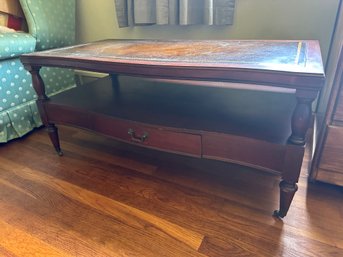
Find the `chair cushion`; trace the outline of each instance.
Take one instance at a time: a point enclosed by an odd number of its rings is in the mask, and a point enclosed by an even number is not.
[[[4,59],[13,58],[25,53],[30,53],[34,51],[36,42],[36,39],[30,35],[26,33],[16,32],[11,32],[9,33],[0,33],[0,59]]]

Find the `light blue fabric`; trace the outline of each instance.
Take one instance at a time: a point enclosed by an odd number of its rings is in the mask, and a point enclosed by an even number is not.
[[[0,62],[0,78],[1,82],[0,89],[0,142],[4,142],[21,136],[32,130],[32,129],[41,125],[41,123],[37,109],[36,102],[35,104],[36,95],[32,86],[31,76],[30,73],[25,70],[18,58],[11,59]]]
[[[10,32],[12,33],[0,33],[0,60],[3,59],[13,58],[25,53],[29,53],[34,51],[36,43],[36,39],[29,34],[27,33]]]
[[[30,73],[26,71],[18,58],[1,61],[0,64],[0,142],[7,142],[7,141],[24,135],[33,129],[42,125],[35,101],[37,97],[33,87]],[[42,68],[40,73],[46,85],[46,93],[50,96],[71,88],[75,86],[74,75],[74,71],[67,69],[62,69],[45,67]]]
[[[75,0],[20,0],[29,29],[29,33],[0,33],[0,144],[15,138],[21,137],[33,129],[42,125],[35,101],[37,97],[33,88],[31,77],[30,73],[25,70],[18,57],[24,53],[28,53],[38,50],[42,50],[70,45],[74,43],[75,37]],[[43,67],[40,72],[46,87],[46,93],[50,96],[71,88],[75,86],[74,75],[74,71],[66,69]]]
[[[59,47],[70,45],[75,42],[75,0],[20,0],[21,5],[27,21],[30,33],[37,39],[37,45],[36,50],[44,50]]]

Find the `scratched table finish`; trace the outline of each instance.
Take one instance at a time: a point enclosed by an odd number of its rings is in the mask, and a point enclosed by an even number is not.
[[[25,67],[32,75],[34,87],[38,96],[37,102],[43,122],[48,129],[50,138],[57,152],[62,155],[55,124],[66,124],[91,130],[126,142],[173,153],[237,163],[259,169],[280,173],[282,179],[280,185],[280,208],[273,213],[279,217],[284,217],[287,213],[297,188],[297,184],[312,116],[311,105],[316,98],[324,83],[324,75],[319,45],[318,41],[249,41],[227,40],[188,41],[182,40],[105,40],[97,42],[23,55],[21,59]],[[41,66],[65,67],[109,73],[110,77],[99,80],[83,87],[79,87],[50,98],[45,95],[45,86],[39,74]],[[271,88],[278,90],[271,93]]]

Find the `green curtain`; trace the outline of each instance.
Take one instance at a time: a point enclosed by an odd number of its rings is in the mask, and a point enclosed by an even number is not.
[[[155,24],[162,25],[191,25],[195,24],[214,25],[231,25],[233,22],[235,0],[115,0],[116,13],[119,27],[124,27],[142,25],[151,25]]]

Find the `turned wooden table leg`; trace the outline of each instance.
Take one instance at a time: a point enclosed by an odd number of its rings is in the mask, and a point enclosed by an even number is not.
[[[119,78],[117,74],[111,74],[112,86],[113,89],[115,94],[115,97],[119,97],[120,93],[120,85]]]
[[[280,209],[275,211],[274,214],[276,216],[281,218],[285,217],[289,209],[291,203],[295,194],[295,193],[298,189],[298,187],[296,183],[285,181],[287,180],[282,180],[280,183]]]
[[[297,91],[296,95],[297,99],[297,104],[293,114],[291,123],[292,133],[288,141],[286,152],[284,167],[282,174],[282,179],[280,183],[280,205],[279,210],[275,211],[274,215],[281,218],[286,216],[294,196],[298,188],[297,184],[300,174],[305,151],[306,139],[306,135],[311,122],[312,112],[312,103],[317,96],[317,92],[307,91]]]
[[[60,145],[58,133],[58,129],[57,128],[54,124],[50,123],[47,126],[47,130],[51,141],[58,155],[62,156],[63,154],[62,149],[61,151]]]
[[[287,146],[285,159],[284,168],[282,175],[282,179],[279,185],[280,189],[280,205],[278,210],[274,212],[274,216],[282,218],[286,216],[291,204],[295,194],[298,189],[297,183],[299,178],[305,150],[305,146],[293,145],[289,144]]]
[[[297,97],[297,105],[293,114],[292,119],[292,133],[289,139],[289,143],[296,145],[305,145],[306,141],[306,134],[310,124],[312,113],[312,103],[314,99],[308,98],[303,98]]]
[[[36,92],[38,97],[37,100],[37,106],[43,123],[47,129],[50,139],[56,151],[60,156],[64,154],[62,152],[61,150],[59,140],[58,131],[56,127],[53,123],[50,123],[45,109],[45,102],[49,101],[49,99],[46,94],[45,91],[45,86],[43,81],[39,73],[41,66],[31,66],[25,65],[25,69],[29,71],[32,77],[33,86]]]

